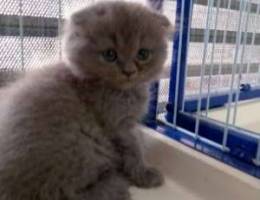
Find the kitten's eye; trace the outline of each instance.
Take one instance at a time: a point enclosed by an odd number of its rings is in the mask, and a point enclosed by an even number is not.
[[[115,62],[117,59],[117,52],[116,51],[112,49],[109,49],[103,52],[102,53],[103,58],[107,61],[110,62]]]
[[[146,49],[141,49],[138,51],[137,58],[138,60],[142,62],[148,61],[150,58],[151,54],[150,50]]]

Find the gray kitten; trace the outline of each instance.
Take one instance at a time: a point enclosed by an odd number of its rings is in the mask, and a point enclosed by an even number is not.
[[[166,57],[167,39],[171,27],[169,21],[163,16],[135,3],[117,2],[102,2],[74,13],[67,24],[64,49],[65,61],[60,63],[45,67],[41,70],[29,73],[24,77],[4,89],[0,95],[0,200],[125,200],[130,199],[128,188],[132,185],[146,188],[160,186],[163,181],[161,174],[155,169],[147,166],[144,161],[135,136],[138,132],[136,128],[137,122],[145,112],[149,83],[155,79],[161,69]]]

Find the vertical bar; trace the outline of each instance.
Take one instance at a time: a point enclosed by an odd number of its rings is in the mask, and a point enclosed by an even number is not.
[[[250,47],[250,52],[252,56],[252,49],[254,46],[256,37],[257,27],[258,29],[257,23],[258,25],[257,21],[258,22],[257,18],[259,18],[260,10],[260,4],[257,4],[257,9],[255,18],[254,23],[254,32],[252,38],[251,44]],[[250,58],[247,64],[247,73],[249,73],[251,62],[251,58]],[[258,65],[258,75],[260,72],[260,68]]]
[[[220,3],[222,1],[218,0],[217,1],[217,8],[215,17],[214,32],[214,36],[213,40],[211,56],[210,65],[210,70],[208,82],[207,93],[206,110],[206,116],[208,116],[208,112],[210,105],[210,100],[211,84],[211,79],[213,75],[214,61],[215,47],[217,36],[217,29],[218,19]]]
[[[21,70],[24,70],[25,63],[24,58],[24,34],[23,19],[23,4],[22,0],[19,0],[19,30],[20,44],[21,52],[20,50],[21,64]]]
[[[227,9],[228,11],[228,16],[226,20],[225,21],[225,25],[223,37],[222,49],[220,61],[220,65],[219,67],[218,74],[219,80],[218,84],[219,86],[221,81],[220,77],[222,72],[223,62],[223,58],[225,50],[226,42],[227,38],[227,34],[228,26],[230,18],[231,13],[230,9],[231,11],[231,0],[229,0],[228,3]]]
[[[227,151],[228,150],[226,144],[227,146],[228,131],[229,125],[229,121],[231,109],[231,104],[233,99],[233,95],[234,83],[237,66],[238,56],[241,39],[241,30],[242,16],[245,6],[245,0],[241,0],[240,3],[240,10],[238,27],[236,37],[236,49],[234,59],[234,63],[232,67],[231,85],[228,97],[228,105],[226,118],[226,122],[223,136],[222,145],[223,151]]]
[[[185,2],[183,0],[181,3],[181,12],[180,27],[179,34],[180,32],[180,37],[178,45],[178,50],[177,65],[177,69],[176,84],[175,91],[174,106],[173,113],[174,111],[173,119],[173,123],[176,127],[177,123],[177,119],[178,95],[179,84],[180,76],[180,72],[181,58],[182,48],[183,30],[184,12],[184,6]]]
[[[239,73],[237,83],[237,85],[235,97],[235,103],[234,108],[233,119],[232,124],[235,125],[236,121],[237,114],[237,110],[238,102],[240,94],[240,85],[242,77],[243,68],[245,51],[245,47],[247,43],[248,29],[248,25],[249,17],[251,9],[251,0],[250,0],[248,4],[247,5],[247,10],[248,10],[246,19],[245,24],[245,29],[243,39],[243,46],[241,56],[241,61],[239,67]]]
[[[62,31],[62,0],[58,0],[58,41],[59,45],[58,43],[59,53],[59,60],[63,59],[62,58],[62,41],[61,37]]]
[[[189,8],[190,6],[189,21],[188,34],[187,43],[188,41],[187,46],[187,51],[188,52],[189,52],[190,41],[191,29],[192,22],[193,10],[193,0],[190,0],[190,4]],[[186,85],[186,81],[188,77],[187,78],[188,72],[188,67],[187,63],[186,64],[187,66],[185,67],[184,84],[183,96],[182,100],[182,104],[181,108],[182,112],[183,112],[185,108],[184,109],[185,105],[185,99]],[[187,57],[188,59],[188,54],[189,53],[187,53]]]
[[[189,6],[193,5],[191,0],[177,0],[176,9],[176,19],[175,26],[180,27],[175,33],[174,37],[172,63],[171,67],[170,78],[169,97],[167,107],[167,113],[166,118],[168,122],[173,123],[174,121],[177,122],[177,117],[178,113],[181,109],[184,96],[184,87],[187,58],[188,40],[189,38],[188,33],[190,33],[190,16],[192,7]],[[181,16],[183,9],[183,17]]]
[[[197,110],[195,128],[195,134],[196,138],[198,138],[199,132],[199,125],[201,112],[202,96],[203,84],[205,73],[205,66],[207,54],[208,44],[209,40],[210,28],[210,24],[212,20],[212,14],[213,0],[208,0],[208,6],[206,24],[206,28],[204,34],[204,46],[202,62],[200,77],[201,77],[199,91],[199,97],[197,106]]]

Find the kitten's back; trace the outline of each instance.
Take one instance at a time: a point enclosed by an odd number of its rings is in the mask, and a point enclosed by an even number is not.
[[[2,99],[0,105],[1,112],[0,119],[0,199],[28,199],[59,199],[64,191],[62,191],[63,184],[68,186],[68,181],[72,181],[73,177],[78,177],[77,172],[82,173],[81,167],[83,159],[79,157],[82,153],[80,149],[82,140],[80,139],[80,135],[75,134],[77,131],[76,121],[80,120],[79,117],[81,113],[80,105],[71,88],[63,81],[57,79],[55,72],[60,66],[56,65],[51,68],[29,74],[24,78],[14,83],[2,91]],[[83,144],[87,146],[90,144]]]

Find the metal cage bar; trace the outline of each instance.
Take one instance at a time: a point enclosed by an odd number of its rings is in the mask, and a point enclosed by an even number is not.
[[[236,71],[238,64],[238,55],[240,48],[240,44],[242,36],[241,26],[243,13],[246,6],[245,5],[245,0],[242,0],[240,4],[239,21],[237,30],[236,41],[236,49],[234,59],[234,63],[232,67],[232,72],[230,89],[228,97],[228,105],[226,118],[226,122],[224,134],[222,143],[223,149],[224,151],[228,151],[227,144],[228,134],[229,124],[232,104],[233,94],[234,84]]]
[[[211,95],[210,96],[211,88],[211,81],[213,74],[213,70],[214,64],[213,66],[214,61],[215,45],[216,45],[217,35],[217,28],[219,12],[221,0],[217,0],[217,10],[215,16],[215,21],[213,37],[212,52],[210,63],[210,68],[208,84],[207,91],[207,95],[206,112],[206,116],[208,116],[208,113],[210,105],[210,101]]]
[[[242,69],[244,69],[243,58],[245,51],[245,47],[249,42],[254,46],[258,45],[257,31],[249,32],[247,25],[242,26],[242,18],[245,25],[248,20],[243,15],[247,7],[247,14],[255,13],[258,14],[258,5],[251,4],[251,9],[246,6],[245,0],[241,0],[238,6],[235,10],[239,12],[239,22],[236,27],[236,31],[231,31],[228,29],[230,17],[232,19],[230,10],[234,9],[234,1],[230,0],[225,2],[221,0],[207,0],[207,19],[203,22],[206,27],[203,35],[202,30],[190,27],[191,23],[192,10],[195,2],[185,1],[184,6],[182,0],[177,1],[176,20],[177,33],[174,38],[174,45],[173,58],[171,67],[169,97],[166,112],[166,122],[162,117],[158,118],[158,130],[163,130],[164,133],[173,138],[200,151],[204,152],[203,148],[213,148],[215,153],[210,150],[206,150],[205,153],[210,155],[254,176],[260,177],[260,168],[258,167],[260,154],[260,136],[249,131],[236,127],[229,123],[223,123],[209,118],[202,113],[202,111],[216,107],[220,107],[227,103],[260,97],[260,88],[255,87],[248,90],[239,90],[236,84],[237,75],[242,74]],[[211,43],[215,45],[220,44],[223,51],[228,45],[235,44],[236,49],[232,64],[229,64],[232,73],[226,73],[233,79],[230,84],[229,93],[219,93],[212,95],[210,85],[208,85],[208,93],[205,93],[203,85],[205,85],[204,77],[209,75],[212,76],[212,66],[215,66],[213,57],[209,58],[210,63],[208,64],[207,57],[209,54],[207,43]],[[199,93],[191,99],[184,99],[186,79],[188,75],[187,64],[187,56],[189,52],[189,42],[198,42],[202,43],[204,41],[204,51],[202,56],[202,60]],[[212,9],[219,9],[221,8],[227,8],[227,19],[224,25],[224,30],[216,30],[216,24],[212,27]],[[221,54],[220,64],[216,75],[221,76],[225,65],[223,55]],[[199,40],[193,35],[197,30],[199,34]],[[206,75],[206,68],[210,73]],[[218,23],[215,15],[215,23]],[[210,48],[214,53],[214,47]],[[205,38],[202,42],[201,37]],[[240,95],[237,96],[238,90]],[[243,26],[245,30],[241,30]],[[253,7],[257,9],[252,10]],[[200,1],[195,3],[201,3]],[[247,39],[251,37],[251,40]]]
[[[59,49],[59,58],[61,61],[62,57],[62,41],[61,37],[62,33],[62,20],[63,22],[62,17],[62,1],[64,0],[58,0],[58,36],[59,34],[58,38],[59,37],[58,41]]]
[[[25,65],[24,56],[24,31],[23,26],[24,28],[23,21],[23,4],[22,0],[19,0],[19,28],[20,44],[20,54],[21,60],[20,58],[21,62],[21,70],[23,70]]]
[[[185,77],[187,61],[188,40],[189,38],[188,33],[190,33],[190,13],[191,15],[190,9],[193,9],[189,6],[194,5],[190,2],[193,0],[177,0],[176,15],[176,19],[175,26],[180,27],[182,12],[181,14],[182,8],[182,1],[183,3],[183,14],[182,37],[180,34],[180,29],[175,32],[173,48],[172,62],[170,76],[171,77],[169,85],[169,97],[167,107],[167,113],[166,117],[167,121],[173,123],[174,117],[174,113],[177,114],[181,109],[184,96]],[[178,64],[178,56],[180,55],[179,60]],[[179,73],[177,71],[179,65]],[[177,96],[176,91],[179,91]],[[177,112],[173,110],[176,108]],[[177,121],[177,115],[175,120]],[[182,46],[179,45],[181,42]]]
[[[209,28],[212,18],[212,14],[213,0],[208,0],[208,6],[206,24],[204,42],[204,46],[202,62],[201,69],[200,78],[199,94],[197,107],[196,120],[195,131],[195,135],[198,136],[199,132],[199,123],[201,115],[201,110],[202,96],[202,92],[203,84],[205,73],[205,67],[206,59],[208,48],[209,35],[210,33]]]
[[[174,106],[173,113],[174,111],[173,118],[173,123],[175,126],[177,121],[178,103],[178,92],[180,80],[181,56],[182,45],[183,35],[183,31],[184,13],[184,7],[185,3],[183,0],[181,3],[181,10],[180,21],[179,34],[179,38],[178,49],[179,49],[177,58],[176,75],[176,84],[174,98]]]
[[[233,117],[232,124],[234,126],[236,122],[237,115],[238,103],[240,93],[240,89],[242,76],[243,67],[245,52],[245,47],[247,42],[248,32],[248,28],[249,16],[251,8],[251,0],[250,0],[248,4],[247,5],[247,13],[245,23],[245,29],[242,43],[243,43],[241,56],[240,60],[240,64],[238,68],[238,77],[236,90],[235,95],[235,101]]]
[[[194,2],[195,4],[194,0],[190,0],[189,11],[189,18],[188,27],[189,25],[187,36],[188,34],[187,42],[188,40],[187,48],[187,52],[189,51],[189,47],[191,39],[190,34],[191,36],[191,25],[192,21],[193,7]],[[185,108],[185,94],[186,82],[186,78],[184,78],[184,88],[182,101],[181,110],[183,112]],[[185,67],[185,73],[184,77],[187,77],[188,73],[188,67]],[[187,63],[186,64],[187,66]]]

